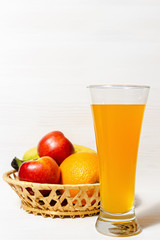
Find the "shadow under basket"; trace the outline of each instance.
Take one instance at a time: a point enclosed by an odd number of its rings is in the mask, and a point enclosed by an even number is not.
[[[4,173],[3,178],[11,187],[17,194],[21,200],[21,207],[28,212],[37,215],[42,215],[44,218],[49,216],[53,218],[56,217],[64,218],[65,217],[72,217],[70,218],[79,217],[90,216],[98,214],[100,210],[100,183],[90,184],[69,185],[55,184],[43,184],[21,181],[17,178],[17,172],[14,170]]]

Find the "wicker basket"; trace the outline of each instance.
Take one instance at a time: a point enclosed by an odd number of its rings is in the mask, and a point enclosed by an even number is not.
[[[21,200],[21,207],[28,212],[37,215],[41,215],[45,217],[49,216],[53,218],[58,217],[62,218],[66,216],[73,218],[76,217],[80,217],[96,215],[100,209],[100,188],[99,183],[93,184],[70,185],[54,184],[43,184],[21,181],[19,181],[16,170],[12,170],[3,174],[3,178],[12,188],[19,196]],[[76,189],[77,194],[73,197],[71,196],[70,191],[74,191],[71,189]]]

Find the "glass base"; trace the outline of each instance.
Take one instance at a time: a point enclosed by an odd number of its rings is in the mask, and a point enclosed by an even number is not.
[[[129,212],[122,214],[114,214],[106,212],[102,209],[101,210],[96,223],[96,227],[97,231],[105,235],[111,236],[122,237],[132,236],[137,234],[141,232],[141,229],[138,223],[137,222],[135,215],[134,208],[129,211]]]

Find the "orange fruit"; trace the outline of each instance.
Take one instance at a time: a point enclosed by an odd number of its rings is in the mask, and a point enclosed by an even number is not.
[[[98,167],[98,158],[96,153],[82,152],[79,152],[72,154],[63,161],[60,166],[61,172],[61,183],[64,184],[92,184],[98,182],[99,178]],[[79,190],[77,189],[73,189],[69,191],[72,198],[73,197],[77,194]],[[88,196],[90,197],[94,194],[92,189],[87,191]]]

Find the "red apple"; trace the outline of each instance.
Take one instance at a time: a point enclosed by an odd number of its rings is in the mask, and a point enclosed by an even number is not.
[[[73,153],[74,152],[74,148],[71,142],[66,138],[62,132],[58,131],[54,131],[45,135],[40,141],[37,148],[38,153],[40,157],[47,156],[49,156],[53,158],[58,164],[59,166],[63,161],[63,160]]]
[[[19,169],[18,174],[19,180],[24,181],[39,183],[43,183],[56,184],[60,182],[60,169],[58,165],[55,160],[50,157],[43,157],[36,160],[27,161],[23,163],[22,164]]]

